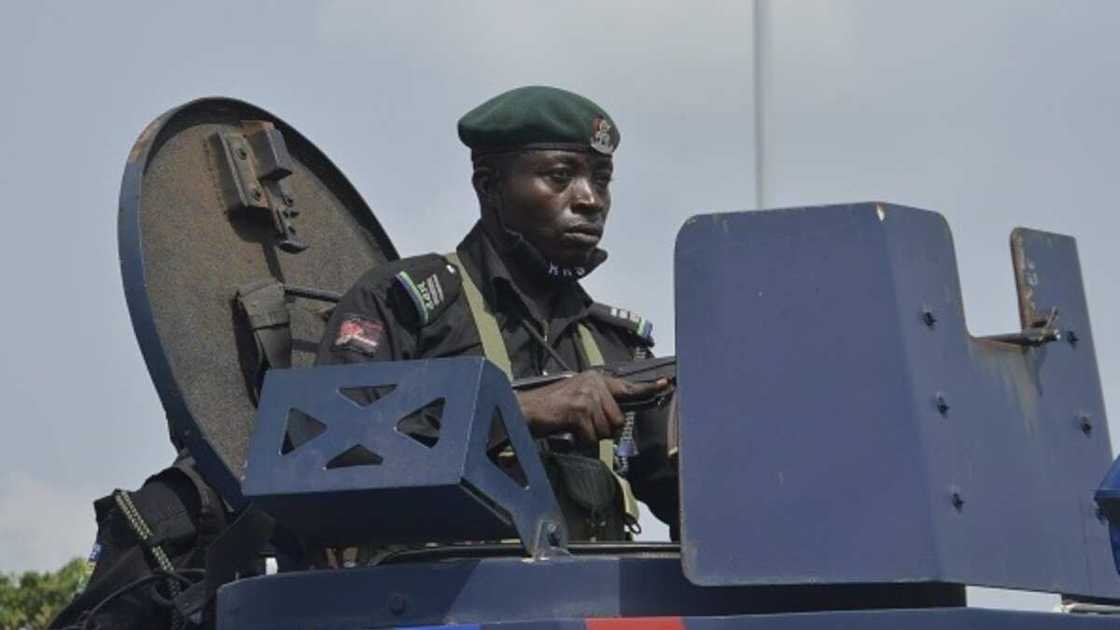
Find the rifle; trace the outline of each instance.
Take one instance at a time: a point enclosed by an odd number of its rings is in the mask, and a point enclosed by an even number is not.
[[[610,376],[636,383],[649,383],[663,378],[669,380],[671,386],[644,399],[623,401],[618,404],[623,411],[634,411],[662,405],[671,397],[676,383],[676,356],[664,357],[643,359],[591,368]],[[515,380],[510,384],[515,391],[528,390],[547,385],[575,376],[577,372],[561,372]]]

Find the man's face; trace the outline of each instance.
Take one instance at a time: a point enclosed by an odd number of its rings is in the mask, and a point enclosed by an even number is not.
[[[520,233],[549,260],[562,265],[573,266],[584,264],[601,239],[611,200],[609,188],[613,170],[612,160],[609,156],[569,151],[526,151],[513,157],[507,165],[500,186],[502,196],[501,213],[506,227]]]

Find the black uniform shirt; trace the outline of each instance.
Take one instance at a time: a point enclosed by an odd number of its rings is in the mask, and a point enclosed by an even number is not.
[[[480,337],[461,285],[460,270],[441,255],[429,254],[395,261],[367,272],[341,299],[329,322],[319,348],[318,364],[352,363],[374,360],[407,360],[484,354]],[[577,322],[589,327],[607,364],[632,360],[637,349],[653,344],[631,317],[618,316],[618,310],[595,304],[578,284],[572,281],[558,297],[550,319],[541,322],[530,313],[527,302],[480,225],[476,224],[457,248],[460,259],[495,316],[508,352],[514,379],[565,370],[580,371],[590,366],[579,341]],[[659,519],[673,524],[677,513],[676,475],[667,457],[665,413],[658,411],[637,414],[635,439],[638,455],[630,459],[628,477],[638,498],[648,504]],[[597,455],[593,446],[584,451],[590,458]]]

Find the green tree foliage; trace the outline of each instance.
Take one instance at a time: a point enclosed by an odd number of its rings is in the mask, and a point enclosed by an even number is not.
[[[80,558],[75,558],[55,572],[26,572],[18,576],[0,574],[0,630],[36,630],[45,629],[53,618],[80,590],[88,578],[90,571],[89,562]]]

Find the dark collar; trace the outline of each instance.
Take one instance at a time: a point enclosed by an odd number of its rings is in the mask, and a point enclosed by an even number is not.
[[[510,309],[516,309],[517,316],[528,316],[533,321],[528,299],[514,281],[505,261],[494,246],[479,221],[456,248],[471,277],[475,281],[486,302],[498,311],[508,314]],[[568,323],[584,318],[593,301],[578,283],[573,281],[565,284],[557,298],[558,307],[553,315],[553,321],[559,323],[561,328],[566,328]]]

